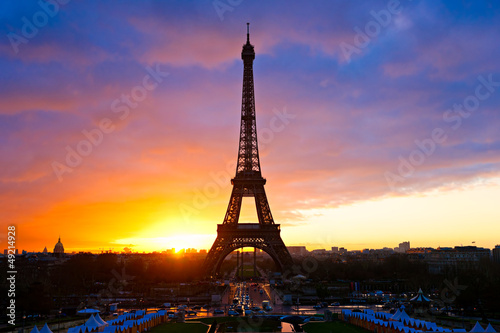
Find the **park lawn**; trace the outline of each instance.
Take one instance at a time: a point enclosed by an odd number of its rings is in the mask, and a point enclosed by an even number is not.
[[[224,316],[226,317],[217,317],[201,318],[191,319],[194,321],[198,321],[211,325],[216,318],[217,322],[217,323],[221,323],[235,321],[237,317],[238,318],[243,318],[238,316],[234,317],[228,316]],[[190,320],[185,320],[188,321]]]
[[[254,274],[253,265],[244,265],[243,268],[243,276],[246,277],[250,277],[250,278],[254,276]],[[259,278],[260,274],[259,271],[257,270],[257,275]]]
[[[333,322],[309,322],[303,326],[305,332],[310,333],[329,333],[333,332],[338,333],[365,333],[372,332],[362,328],[352,325],[339,321]]]
[[[164,323],[153,328],[148,332],[155,333],[206,333],[208,329],[208,326],[198,323]]]

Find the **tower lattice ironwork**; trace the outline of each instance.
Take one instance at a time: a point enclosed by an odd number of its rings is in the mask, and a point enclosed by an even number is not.
[[[264,188],[267,179],[262,177],[258,150],[253,73],[253,61],[255,57],[254,46],[250,44],[249,31],[249,25],[247,22],[247,40],[243,47],[241,55],[244,64],[242,98],[241,120],[238,157],[235,177],[231,181],[233,188],[224,220],[222,224],[218,224],[217,237],[205,260],[205,270],[208,275],[216,275],[224,258],[234,250],[245,247],[259,248],[269,254],[276,264],[278,270],[282,271],[284,267],[293,263],[292,259],[280,235],[280,225],[274,223],[271,211]],[[240,214],[243,197],[254,197],[258,219],[258,223],[238,223]]]

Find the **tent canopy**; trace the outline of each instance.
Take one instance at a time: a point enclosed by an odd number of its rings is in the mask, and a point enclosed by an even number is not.
[[[77,313],[80,314],[90,314],[99,313],[100,311],[96,309],[92,309],[91,308],[87,309],[83,309],[78,311]]]
[[[48,326],[46,322],[45,324],[41,330],[40,329],[40,333],[53,333]]]
[[[432,301],[424,295],[422,290],[420,287],[419,290],[416,296],[410,299],[410,302],[415,303],[428,303]]]
[[[472,328],[470,332],[484,332],[484,331],[483,327],[478,323],[480,322],[476,322],[475,326]]]
[[[99,323],[94,316],[95,315],[91,315],[91,316],[86,322],[84,325],[86,327],[91,329],[96,328],[103,326],[105,325],[100,323]]]
[[[487,328],[483,331],[485,332],[489,332],[493,333],[497,331],[490,325],[492,324],[488,324]]]
[[[108,325],[108,323],[103,320],[99,315],[100,314],[95,314],[94,317],[97,322],[101,324],[101,326],[104,325]]]

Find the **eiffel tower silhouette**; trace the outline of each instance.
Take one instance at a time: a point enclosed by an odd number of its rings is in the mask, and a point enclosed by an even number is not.
[[[219,271],[221,264],[226,256],[237,249],[245,247],[252,247],[260,249],[267,253],[274,261],[278,270],[282,271],[287,266],[292,265],[293,261],[280,235],[280,225],[274,223],[270,208],[264,188],[267,180],[262,177],[258,150],[255,108],[253,73],[253,61],[255,57],[254,46],[250,44],[249,29],[249,23],[247,23],[247,40],[243,47],[241,55],[244,64],[242,98],[241,120],[239,146],[236,173],[235,177],[230,181],[233,187],[229,203],[223,223],[217,226],[217,237],[206,257],[204,265],[206,275],[215,276]],[[254,197],[258,219],[258,223],[238,223],[240,214],[243,197]]]

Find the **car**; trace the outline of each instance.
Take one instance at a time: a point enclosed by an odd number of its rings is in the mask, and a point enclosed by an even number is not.
[[[318,304],[317,304],[312,307],[317,310],[318,310],[322,308],[322,306]]]
[[[335,303],[331,303],[331,306],[340,306],[340,303],[338,302],[333,302]]]
[[[190,308],[193,310],[200,310],[201,308],[201,306],[197,305],[195,305]]]
[[[224,311],[221,309],[216,309],[212,312],[215,314],[224,314]]]
[[[239,316],[239,313],[235,311],[231,310],[229,310],[228,313],[229,316]]]
[[[117,317],[118,315],[118,313],[113,313],[112,316]]]
[[[197,314],[197,312],[192,310],[190,310],[186,311],[187,316],[188,315],[192,315],[196,316]]]

